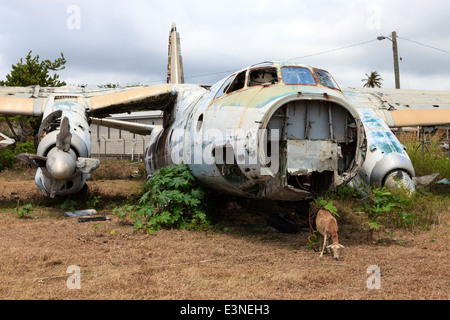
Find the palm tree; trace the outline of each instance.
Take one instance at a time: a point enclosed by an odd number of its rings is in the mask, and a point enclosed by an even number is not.
[[[375,87],[381,88],[382,83],[380,82],[383,81],[383,80],[380,75],[376,71],[372,71],[370,75],[370,76],[366,73],[367,78],[366,79],[362,79],[361,81],[365,81],[364,87],[376,88]]]

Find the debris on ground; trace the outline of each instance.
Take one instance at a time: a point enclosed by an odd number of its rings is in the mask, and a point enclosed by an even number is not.
[[[79,223],[82,222],[99,221],[101,221],[112,220],[109,217],[105,216],[100,216],[102,217],[80,217],[78,220]]]
[[[80,210],[72,212],[65,212],[64,215],[70,217],[77,217],[88,216],[92,215],[97,214],[97,211],[94,209],[89,209],[85,210]]]

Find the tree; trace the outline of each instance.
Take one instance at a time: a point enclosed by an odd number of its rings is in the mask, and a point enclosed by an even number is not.
[[[6,81],[0,81],[0,85],[11,86],[27,86],[38,85],[44,87],[57,87],[66,85],[66,83],[59,80],[59,75],[55,73],[53,76],[49,76],[49,71],[59,71],[65,69],[66,60],[61,52],[61,57],[52,62],[49,60],[39,61],[39,54],[32,58],[31,54],[31,50],[26,57],[26,60],[24,64],[22,57],[16,65],[12,65],[12,70],[6,77]]]
[[[6,75],[6,81],[0,81],[0,86],[27,86],[38,85],[44,87],[55,87],[67,85],[66,83],[59,80],[59,76],[56,72],[65,69],[66,60],[61,52],[61,57],[53,61],[47,60],[40,61],[39,54],[32,58],[32,50],[28,54],[25,58],[25,62],[21,59],[16,65],[12,65],[12,69],[10,74]],[[6,123],[13,136],[17,143],[15,147],[14,146],[4,149],[0,152],[0,172],[3,167],[11,167],[14,162],[13,155],[21,152],[20,148],[24,145],[28,146],[27,152],[34,153],[32,145],[33,135],[37,133],[40,125],[40,119],[35,117],[27,116],[0,116],[0,128],[2,123]],[[23,133],[26,137],[17,135],[14,129],[13,123],[21,127]],[[10,153],[8,162],[4,159],[8,152]],[[56,73],[52,76],[48,75],[51,70]],[[19,141],[24,143],[19,143]]]
[[[372,71],[370,75],[366,74],[367,78],[361,80],[361,81],[365,81],[364,87],[374,88],[376,87],[381,88],[382,82],[383,80],[380,75],[376,71]]]
[[[5,86],[29,86],[38,85],[44,87],[57,87],[66,85],[66,83],[59,80],[59,76],[56,72],[65,69],[66,60],[61,52],[61,57],[54,60],[53,62],[47,59],[47,60],[40,61],[39,54],[32,58],[32,50],[28,54],[25,58],[25,63],[22,58],[16,65],[12,65],[12,69],[10,74],[6,75],[6,81],[0,81],[0,85]],[[18,141],[18,137],[14,131],[10,119],[13,122],[19,123],[22,128],[29,133],[28,136],[31,136],[36,133],[41,123],[34,117],[13,116],[15,117],[0,116],[0,119],[6,122],[14,138]],[[49,71],[53,71],[56,73],[52,76],[49,76]]]

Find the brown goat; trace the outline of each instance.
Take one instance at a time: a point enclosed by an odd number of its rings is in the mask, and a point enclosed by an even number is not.
[[[320,210],[317,212],[316,223],[316,229],[324,236],[323,245],[320,256],[322,258],[325,247],[332,250],[334,259],[339,260],[340,256],[340,249],[345,247],[338,243],[338,227],[336,219],[329,212],[325,210]],[[329,236],[332,240],[332,244],[327,246],[326,246]]]

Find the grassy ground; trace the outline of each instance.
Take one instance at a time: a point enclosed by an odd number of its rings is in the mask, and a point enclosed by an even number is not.
[[[307,248],[310,231],[306,227],[298,234],[282,234],[271,228],[266,222],[269,216],[284,210],[271,202],[237,199],[240,208],[229,207],[230,199],[223,198],[214,202],[213,212],[217,218],[217,228],[207,231],[161,230],[150,236],[132,229],[132,221],[121,220],[112,214],[113,208],[132,199],[137,200],[143,181],[139,173],[142,167],[129,164],[107,164],[116,172],[120,172],[120,179],[100,170],[89,184],[92,197],[77,201],[78,209],[85,209],[94,204],[98,206],[99,214],[108,216],[112,220],[80,223],[77,219],[63,216],[62,201],[49,200],[42,197],[34,184],[33,172],[28,170],[3,172],[0,176],[0,299],[139,299],[152,300],[209,299],[246,299],[293,300],[316,299],[450,299],[449,242],[450,205],[447,197],[432,215],[440,217],[436,223],[418,225],[411,229],[393,227],[389,229],[390,237],[384,232],[377,233],[375,239],[370,239],[366,221],[352,200],[335,200],[339,212],[340,242],[346,247],[342,252],[340,261],[333,260],[329,254],[321,258],[318,252]],[[80,289],[68,290],[68,266],[77,266],[80,271]],[[380,289],[369,289],[366,282],[376,276],[367,272],[370,266],[377,266],[381,272]],[[13,210],[18,205],[32,203],[34,211],[27,219],[18,219]],[[430,193],[430,200],[436,196]]]

